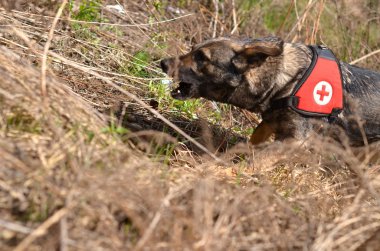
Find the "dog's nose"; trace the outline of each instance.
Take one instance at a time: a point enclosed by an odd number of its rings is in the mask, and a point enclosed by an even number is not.
[[[169,68],[172,61],[172,58],[167,58],[162,60],[161,60],[160,64],[161,68],[164,73],[168,73]]]

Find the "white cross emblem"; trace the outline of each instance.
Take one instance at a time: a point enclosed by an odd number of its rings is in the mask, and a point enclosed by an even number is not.
[[[320,81],[314,88],[313,93],[314,101],[319,105],[325,105],[329,103],[332,97],[333,92],[331,84],[325,81]]]

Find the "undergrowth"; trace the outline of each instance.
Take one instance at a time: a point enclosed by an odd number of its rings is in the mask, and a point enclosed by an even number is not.
[[[41,94],[39,62],[57,6],[56,1],[30,1],[25,4],[13,4],[20,12],[0,11],[1,42],[0,91],[0,250],[97,250],[250,250],[354,250],[379,240],[379,164],[368,157],[378,154],[378,149],[367,148],[361,159],[350,147],[329,142],[317,135],[301,147],[290,142],[268,144],[258,149],[245,144],[261,117],[231,106],[201,99],[182,101],[171,98],[168,79],[159,68],[160,59],[189,51],[192,45],[211,37],[228,35],[235,28],[234,35],[263,36],[275,34],[290,42],[323,43],[332,48],[339,58],[349,62],[380,48],[379,1],[262,1],[258,0],[242,1],[134,1],[70,0],[54,32],[50,50],[63,58],[48,55],[48,92],[45,98]],[[123,91],[130,93],[207,147],[208,152],[202,151]],[[379,70],[379,54],[358,62],[360,66]],[[108,7],[118,2],[123,6],[123,13]]]

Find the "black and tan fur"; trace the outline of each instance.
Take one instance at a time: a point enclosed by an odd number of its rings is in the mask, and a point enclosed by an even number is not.
[[[187,54],[162,60],[161,64],[162,70],[180,84],[170,93],[174,98],[183,99],[203,97],[207,99],[234,105],[262,115],[263,121],[258,127],[251,139],[252,143],[257,144],[263,142],[274,132],[278,141],[290,138],[302,139],[308,136],[312,131],[319,130],[322,123],[326,127],[331,127],[325,118],[310,117],[299,114],[287,107],[275,110],[271,109],[271,105],[274,100],[289,96],[297,83],[311,63],[312,53],[308,46],[301,44],[285,43],[279,38],[273,37],[258,39],[216,38],[197,45]],[[362,145],[364,141],[373,142],[380,139],[380,74],[369,70],[356,67],[340,61],[343,78],[344,98],[344,109],[333,125],[338,128],[343,129],[352,145]],[[335,130],[333,137],[337,135],[339,130]]]

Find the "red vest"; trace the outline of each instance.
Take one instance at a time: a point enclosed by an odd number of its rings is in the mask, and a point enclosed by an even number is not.
[[[289,106],[298,113],[311,116],[326,116],[335,117],[343,110],[343,85],[340,67],[338,61],[331,50],[323,46],[309,46],[313,52],[313,56],[311,64],[293,91],[291,96],[274,101],[273,107],[277,108],[285,106]]]

